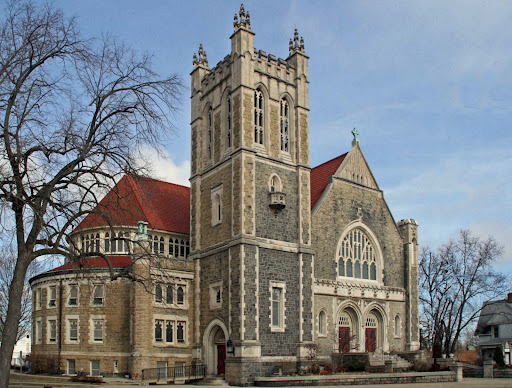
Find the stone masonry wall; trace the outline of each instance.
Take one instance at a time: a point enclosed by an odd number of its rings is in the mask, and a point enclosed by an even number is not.
[[[300,163],[308,165],[309,163],[309,136],[308,115],[301,113],[300,116]]]
[[[197,237],[196,226],[197,219],[196,195],[197,197],[198,183],[191,183],[190,196],[190,209],[191,213],[190,224],[190,247],[191,251],[197,250],[197,245],[198,241],[196,241]]]
[[[301,218],[302,226],[302,241],[305,245],[310,243],[310,186],[309,182],[310,180],[310,176],[309,172],[304,172],[304,170],[301,174],[301,181],[300,185],[301,195]]]
[[[241,99],[238,93],[233,96],[233,142],[235,149],[240,147],[241,139]]]
[[[280,158],[280,137],[279,106],[270,105],[270,124],[269,128],[270,132],[270,156],[276,158]]]
[[[197,171],[197,149],[198,143],[197,138],[198,134],[197,132],[198,128],[197,126],[193,126],[191,130],[191,175],[194,175]]]
[[[312,312],[313,308],[312,293],[313,295],[312,289],[313,285],[312,284],[312,269],[313,271],[312,263],[313,257],[309,254],[302,254],[302,298],[303,318],[302,328],[303,342],[309,342],[314,340],[312,335],[313,329],[313,319]]]
[[[221,157],[221,116],[220,112],[216,112],[214,116],[214,135],[213,133],[214,139],[213,149],[214,157],[214,163],[218,163]]]
[[[257,162],[256,169],[256,181],[261,183],[256,185],[256,235],[260,237],[290,242],[297,242],[298,238],[298,200],[297,175],[295,171],[260,162]],[[284,193],[286,193],[286,207],[282,210],[278,212],[274,212],[269,206],[269,187],[268,183],[272,173],[278,174],[281,180]]]
[[[257,266],[258,260],[257,256],[258,254],[256,245],[246,245],[243,246],[244,250],[244,257],[243,261],[244,269],[244,284],[243,297],[244,307],[242,319],[244,320],[244,340],[257,340],[257,334],[258,321],[257,310]]]
[[[297,356],[297,344],[299,341],[299,297],[300,293],[299,274],[299,260],[296,253],[286,252],[269,249],[259,248],[259,255],[260,268],[259,279],[259,303],[260,319],[259,324],[260,332],[261,352],[262,356]],[[270,281],[277,281],[286,283],[285,300],[285,332],[272,332],[270,326],[270,319],[271,315],[270,304],[271,299],[270,290]]]
[[[92,292],[94,285],[102,283],[101,279],[82,280],[72,279],[63,281],[62,321],[60,326],[58,322],[59,291],[57,295],[56,308],[48,307],[47,298],[48,286],[55,286],[59,289],[58,278],[50,278],[42,284],[42,309],[33,311],[33,328],[39,317],[42,323],[42,343],[38,344],[35,337],[32,349],[33,354],[39,354],[46,360],[52,356],[56,358],[58,353],[58,328],[61,327],[62,333],[61,370],[66,372],[66,360],[71,359],[76,360],[76,370],[83,370],[90,373],[90,360],[100,360],[100,366],[101,372],[107,375],[114,373],[113,366],[114,360],[119,362],[118,373],[128,373],[128,359],[131,351],[130,338],[130,294],[131,282],[125,279],[119,279],[111,283],[105,283],[105,303],[101,306],[92,305]],[[91,316],[103,316],[105,321],[103,342],[99,343],[94,341],[92,337]],[[67,333],[69,332],[68,321],[71,316],[74,320],[78,316],[78,339],[76,343],[67,341]],[[55,343],[48,343],[48,317],[54,317],[57,321],[57,337]],[[79,300],[77,306],[68,306],[69,289],[71,284],[79,284]],[[78,357],[76,353],[81,353],[87,357]]]
[[[232,217],[233,221],[232,232],[233,236],[239,235],[241,232],[241,173],[242,175],[241,166],[241,155],[233,159],[232,182],[233,183],[232,202]]]
[[[225,269],[229,268],[229,250],[224,250],[201,259],[201,270],[200,274],[201,278],[200,285],[201,289],[200,291],[201,299],[200,297],[199,307],[201,314],[200,331],[202,340],[205,330],[208,325],[213,319],[218,318],[228,326],[229,299],[229,272]],[[222,282],[221,301],[221,306],[211,306],[210,284]]]
[[[230,287],[230,299],[231,321],[230,321],[232,341],[239,341],[241,337],[240,334],[240,326],[241,314],[237,313],[237,312],[241,311],[240,298],[241,286],[240,282],[241,276],[240,270],[241,258],[241,248],[240,244],[230,248],[231,259],[230,276],[231,289]]]
[[[253,111],[253,106],[252,95],[248,93],[244,93],[243,102],[243,128],[244,132],[243,139],[243,146],[248,147],[252,147],[254,141],[253,126],[252,122],[253,118],[252,119]]]
[[[250,235],[254,235],[254,221],[254,207],[255,174],[254,170],[255,164],[255,157],[245,156],[243,158],[243,206],[243,233]]]
[[[402,239],[388,210],[381,192],[362,188],[334,178],[334,183],[328,195],[313,215],[313,235],[312,242],[316,253],[315,260],[315,278],[335,280],[337,275],[336,266],[336,251],[339,240],[348,223],[358,219],[357,212],[358,208],[362,208],[362,221],[368,225],[379,241],[383,251],[384,282],[385,286],[404,287],[404,263],[402,251]]]
[[[319,348],[318,356],[322,357],[329,357],[333,350],[337,348],[338,310],[337,297],[326,295],[315,295],[314,328],[314,342],[318,344]],[[389,317],[386,328],[387,338],[390,352],[398,352],[406,350],[405,307],[405,302],[386,302],[386,307]],[[321,310],[325,311],[327,320],[326,331],[326,336],[319,336],[318,319],[319,314]],[[401,329],[400,336],[396,337],[394,329],[394,319],[397,313],[401,315]],[[364,339],[357,339],[356,341],[364,344]],[[373,301],[370,299],[365,299],[369,302]]]
[[[218,170],[216,174],[208,176],[202,179],[201,186],[201,247],[205,248],[226,240],[231,237],[231,187],[232,189],[231,180],[232,176],[231,165],[228,165]],[[221,184],[223,185],[222,194],[222,223],[212,226],[212,209],[211,190]]]

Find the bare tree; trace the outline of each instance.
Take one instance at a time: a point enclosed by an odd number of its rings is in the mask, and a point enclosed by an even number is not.
[[[0,247],[2,254],[0,254],[0,340],[1,342],[9,301],[8,295],[12,277],[14,273],[16,262],[16,257],[11,247],[9,245]],[[16,336],[16,342],[29,331],[30,333],[31,321],[32,299],[32,295],[30,287],[28,283],[28,278],[36,275],[42,271],[41,264],[37,261],[33,261],[29,266],[27,270],[27,280],[24,285],[22,292],[21,305],[21,312],[20,319],[18,323],[18,332]]]
[[[503,248],[491,237],[484,241],[471,235],[470,231],[462,229],[456,241],[451,240],[434,251],[427,248],[423,249],[420,255],[420,299],[422,314],[421,318],[427,340],[434,346],[434,357],[438,357],[442,354],[454,353],[459,339],[463,333],[478,317],[483,301],[501,297],[508,289],[507,276],[494,270],[493,266],[502,253]]]
[[[108,36],[97,40],[85,40],[80,36],[74,19],[68,19],[50,6],[37,7],[29,1],[11,1],[6,6],[0,28],[0,218],[3,233],[14,234],[15,265],[8,293],[8,303],[0,352],[0,387],[8,387],[9,365],[20,321],[23,292],[27,270],[34,260],[51,255],[61,255],[75,261],[98,253],[80,253],[67,236],[83,217],[97,207],[98,197],[112,187],[123,173],[143,173],[136,151],[145,145],[155,146],[173,129],[172,120],[182,86],[177,77],[159,78],[151,69],[151,57],[138,54]]]

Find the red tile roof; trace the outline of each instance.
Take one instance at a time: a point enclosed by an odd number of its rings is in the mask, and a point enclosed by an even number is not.
[[[311,209],[313,209],[315,205],[321,196],[328,184],[329,177],[335,174],[338,168],[341,164],[348,153],[346,153],[328,161],[312,169],[310,174],[311,180],[310,190],[311,194]]]
[[[76,269],[82,268],[86,269],[101,268],[108,268],[108,265],[104,258],[98,257],[91,257],[78,262],[69,262],[65,264],[55,268],[49,271],[50,272],[61,270]],[[106,256],[114,268],[125,268],[132,264],[132,260],[131,256]]]
[[[147,221],[150,229],[156,229],[185,234],[190,234],[190,188],[175,184],[144,177],[132,175],[125,175],[109,193],[102,199],[95,212],[86,216],[76,229],[98,226],[118,225],[127,226],[136,226],[138,221]]]

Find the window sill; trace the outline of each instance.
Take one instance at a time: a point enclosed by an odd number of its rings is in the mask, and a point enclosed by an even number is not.
[[[337,281],[341,281],[350,283],[363,284],[370,284],[374,285],[379,284],[381,283],[377,280],[366,279],[351,277],[341,276],[337,276]]]
[[[186,348],[189,346],[185,343],[168,343],[162,342],[164,343],[154,342],[153,345],[154,347],[159,348]]]
[[[279,327],[271,327],[271,332],[285,332],[285,328]]]

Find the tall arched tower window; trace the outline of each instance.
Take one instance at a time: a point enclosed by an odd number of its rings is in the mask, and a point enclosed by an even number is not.
[[[256,90],[254,96],[254,142],[263,145],[264,143],[264,107],[263,109],[264,103],[263,94],[260,90]]]
[[[286,99],[282,98],[280,105],[280,143],[281,141],[280,149],[285,152],[289,152],[289,105]]]
[[[210,106],[210,108],[208,111],[208,132],[207,136],[208,136],[207,140],[208,148],[208,161],[212,160],[213,152],[213,110]]]
[[[345,236],[338,250],[338,276],[356,278],[370,280],[377,280],[377,256],[375,247],[368,235],[361,228],[354,228]]]
[[[232,143],[232,103],[231,94],[229,94],[227,100],[227,135],[226,133],[227,139],[226,138],[227,144],[227,148],[230,148]]]

